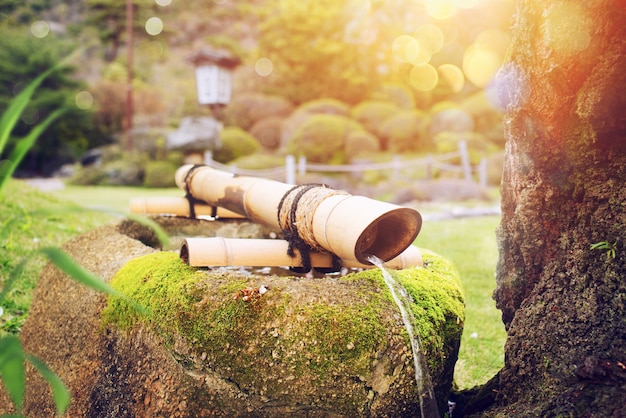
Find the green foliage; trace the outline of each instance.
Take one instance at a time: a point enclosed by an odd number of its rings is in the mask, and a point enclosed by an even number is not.
[[[370,156],[380,151],[381,147],[378,138],[369,132],[360,130],[358,131],[353,131],[347,135],[345,145],[345,150],[348,160],[352,161],[359,158]]]
[[[282,130],[283,118],[279,117],[267,117],[256,122],[249,130],[250,134],[256,138],[265,149],[270,150],[276,150],[281,146]]]
[[[324,114],[344,116],[348,116],[350,110],[348,105],[340,100],[329,97],[322,98],[319,98],[302,103],[297,110],[299,112],[304,112],[312,114]]]
[[[294,2],[278,0],[268,0],[264,8],[264,13],[261,17],[259,45],[259,56],[270,58],[274,69],[268,80],[269,89],[286,97],[297,104],[320,97],[333,97],[349,103],[356,103],[367,97],[371,88],[376,85],[380,76],[376,70],[377,56],[368,45],[360,43],[351,43],[345,36],[346,31],[354,17],[344,1],[326,0],[305,0]]]
[[[248,131],[257,121],[265,118],[272,117],[287,116],[292,112],[294,107],[287,99],[277,96],[254,93],[237,95],[225,109],[225,121],[227,125],[233,125]]]
[[[285,163],[284,157],[273,153],[256,152],[256,153],[238,158],[232,162],[239,168],[244,169],[255,170],[272,169],[283,166]]]
[[[400,111],[399,107],[392,102],[368,100],[360,103],[353,108],[351,112],[352,117],[366,128],[370,132],[379,136],[380,128],[386,119],[396,114]]]
[[[40,134],[38,140],[34,142],[20,164],[19,169],[46,175],[50,174],[62,164],[75,158],[92,145],[106,142],[107,138],[103,137],[93,126],[90,112],[78,109],[75,103],[75,97],[81,84],[71,77],[75,69],[67,64],[60,66],[55,65],[67,56],[71,46],[69,42],[50,37],[39,39],[35,38],[25,29],[10,29],[0,26],[0,109],[6,109],[22,88],[45,72],[54,67],[41,82],[36,93],[32,94],[20,115],[11,133],[17,137],[24,137],[37,125],[45,125],[44,121],[51,115],[59,120],[56,124]],[[16,147],[17,140],[9,139],[5,148],[10,150]]]
[[[475,165],[480,163],[481,159],[494,152],[498,151],[497,147],[486,139],[482,134],[473,132],[461,132],[443,131],[434,136],[432,139],[435,145],[435,148],[438,153],[446,153],[458,151],[459,147],[459,142],[464,141],[466,142],[470,159],[470,163]],[[455,161],[449,161],[454,163]],[[460,158],[458,162],[460,163]]]
[[[87,15],[87,23],[95,27],[99,28],[98,34],[102,43],[105,48],[105,59],[110,62],[117,57],[119,50],[125,39],[126,31],[126,0],[86,0],[86,5],[89,11]],[[144,25],[147,18],[145,13],[153,10],[154,3],[149,0],[133,0],[134,10],[134,16],[133,29],[138,32],[144,30]]]
[[[0,376],[18,412],[22,409],[26,382],[24,360],[28,359],[40,372],[52,387],[58,414],[63,414],[69,403],[69,392],[54,373],[49,370],[43,363],[34,357],[26,354],[23,350],[20,341],[13,335],[0,336]],[[15,126],[18,118],[24,111],[36,89],[56,68],[54,67],[32,81],[17,96],[0,118],[0,156],[4,149],[8,138]],[[25,138],[19,141],[10,156],[11,159],[0,167],[0,194],[4,187],[5,183],[28,150],[41,133],[58,115],[53,114],[46,119],[43,124],[36,128]],[[3,284],[0,294],[0,305],[4,300],[22,271],[26,261],[21,261]],[[6,242],[10,225],[15,221],[11,219],[6,222],[0,231],[0,242]],[[72,264],[68,260],[54,259],[66,268]]]
[[[176,185],[174,180],[175,176],[175,173],[179,166],[167,161],[151,161],[146,164],[145,168],[144,185],[147,187],[175,187]]]
[[[606,254],[607,258],[615,258],[617,253],[617,248],[618,240],[616,240],[612,243],[608,241],[603,241],[595,243],[590,246],[590,250],[591,249],[607,250]]]
[[[416,101],[413,92],[405,85],[397,83],[385,83],[377,91],[372,94],[372,100],[390,102],[394,104],[399,108],[408,110],[416,108]]]
[[[18,414],[21,414],[24,398],[26,378],[24,361],[28,360],[50,384],[58,415],[62,414],[68,406],[70,397],[69,392],[60,380],[45,364],[35,357],[24,352],[20,341],[16,336],[9,334],[0,337],[0,377],[16,408]],[[54,265],[79,283],[99,291],[122,297],[106,283],[83,268],[61,250],[55,247],[44,247],[30,254],[9,271],[7,279],[3,280],[0,295],[0,307],[4,302],[11,290],[23,272],[28,260],[38,254],[42,254]],[[41,85],[43,81],[57,70],[56,66],[44,72],[28,84],[14,99],[0,118],[0,154],[1,156],[10,135],[16,124],[19,117],[25,110],[36,89]],[[58,115],[53,113],[45,121],[38,125],[24,138],[18,141],[11,154],[9,162],[3,164],[0,173],[0,196],[9,177],[29,149],[41,134]],[[14,225],[28,225],[31,218],[38,218],[37,214],[21,213],[4,221],[0,230],[0,242],[6,243],[11,241]],[[131,300],[127,302],[139,309]],[[4,260],[2,270],[6,267]]]
[[[213,160],[223,163],[226,163],[241,157],[252,154],[259,150],[261,147],[257,139],[242,129],[235,127],[228,127],[220,131],[221,147],[213,152]]]
[[[347,138],[352,132],[359,131],[365,131],[363,127],[353,120],[342,116],[327,114],[317,114],[312,116],[302,123],[292,136],[287,141],[287,152],[297,156],[305,156],[308,161],[318,163],[341,164],[346,163],[347,158],[345,147]]]
[[[416,110],[402,111],[386,119],[380,127],[380,136],[386,150],[394,153],[398,153],[418,151],[424,151],[430,149],[431,145],[428,140],[426,134],[426,130],[428,123],[428,118],[423,112]]]

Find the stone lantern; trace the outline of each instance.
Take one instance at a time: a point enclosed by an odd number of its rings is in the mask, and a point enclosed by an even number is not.
[[[198,101],[200,105],[207,105],[214,110],[226,105],[230,102],[232,90],[232,75],[235,68],[241,63],[240,59],[234,56],[230,52],[220,49],[203,49],[190,56],[188,60],[195,65],[195,69]]]
[[[195,67],[196,80],[198,101],[200,105],[207,106],[212,110],[212,117],[190,117],[184,118],[179,129],[168,136],[168,148],[183,151],[185,155],[184,162],[194,164],[204,163],[208,158],[210,151],[221,146],[219,135],[222,127],[221,117],[222,109],[230,102],[232,90],[232,74],[235,68],[242,62],[226,50],[206,48],[192,54],[188,59]]]

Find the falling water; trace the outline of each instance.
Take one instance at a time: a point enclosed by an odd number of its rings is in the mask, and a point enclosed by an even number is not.
[[[420,345],[419,336],[414,329],[414,325],[415,321],[412,312],[410,308],[411,298],[402,284],[391,275],[384,267],[382,260],[375,256],[371,256],[367,259],[378,267],[382,273],[386,284],[393,298],[401,313],[402,319],[410,339],[413,356],[415,371],[415,377],[417,385],[420,404],[421,418],[438,418],[440,417],[430,377]]]

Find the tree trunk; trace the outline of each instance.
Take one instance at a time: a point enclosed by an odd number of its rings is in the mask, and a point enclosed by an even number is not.
[[[527,416],[626,417],[626,49],[626,3],[622,0],[564,1],[544,2],[521,0],[518,4],[513,41],[508,59],[498,76],[499,93],[506,105],[505,130],[507,141],[506,157],[502,186],[502,220],[498,230],[499,257],[495,297],[508,333],[505,349],[505,365],[501,373],[495,408],[488,416]]]

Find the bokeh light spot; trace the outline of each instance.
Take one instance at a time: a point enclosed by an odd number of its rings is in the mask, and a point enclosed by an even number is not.
[[[588,47],[591,41],[590,28],[591,24],[591,20],[582,8],[582,7],[574,3],[558,2],[550,6],[545,15],[545,20],[542,26],[542,31],[549,45],[558,53],[566,55],[570,55],[583,50]]]
[[[434,89],[438,82],[438,75],[437,71],[432,65],[426,64],[427,65],[414,66],[411,70],[409,77],[409,82],[412,87],[419,91],[426,92],[430,91]]]
[[[38,38],[43,38],[47,36],[49,34],[50,30],[49,24],[45,21],[41,20],[38,20],[32,23],[30,28],[32,35]]]
[[[506,32],[502,30],[496,29],[489,29],[483,31],[478,34],[474,42],[477,47],[487,48],[504,56],[511,42],[510,35]]]
[[[156,4],[163,7],[168,6],[172,3],[172,0],[155,0]]]
[[[93,104],[94,100],[92,94],[87,91],[81,91],[75,95],[75,101],[76,105],[79,109],[83,110],[90,109]]]
[[[20,118],[25,124],[30,125],[34,125],[39,121],[40,117],[39,111],[37,109],[33,108],[27,108],[21,113]]]
[[[156,60],[163,56],[164,48],[161,42],[157,41],[151,41],[141,46],[142,48],[151,59]]]
[[[258,75],[265,77],[271,74],[273,70],[273,64],[271,60],[267,58],[263,57],[263,58],[258,59],[255,64],[255,70]]]
[[[161,33],[164,27],[163,23],[161,19],[157,17],[151,17],[146,21],[145,25],[145,29],[148,34],[153,36],[157,35]]]
[[[427,14],[434,18],[442,20],[447,19],[453,17],[456,11],[455,2],[454,0],[426,0],[425,3]]]
[[[451,89],[454,93],[458,93],[462,90],[465,84],[465,77],[462,70],[458,67],[452,64],[444,64],[438,67],[438,72],[440,80],[446,83]]]
[[[433,24],[426,24],[421,26],[416,30],[415,37],[421,45],[427,45],[429,50],[431,54],[435,54],[442,49],[444,41],[444,37],[443,33],[439,27]]]
[[[395,59],[400,62],[411,62],[418,58],[420,46],[418,42],[414,37],[407,35],[401,35],[396,38],[392,44],[392,53]]]
[[[502,56],[490,49],[473,45],[466,49],[463,59],[463,71],[467,79],[477,86],[482,88],[486,87],[493,78],[502,64]]]

